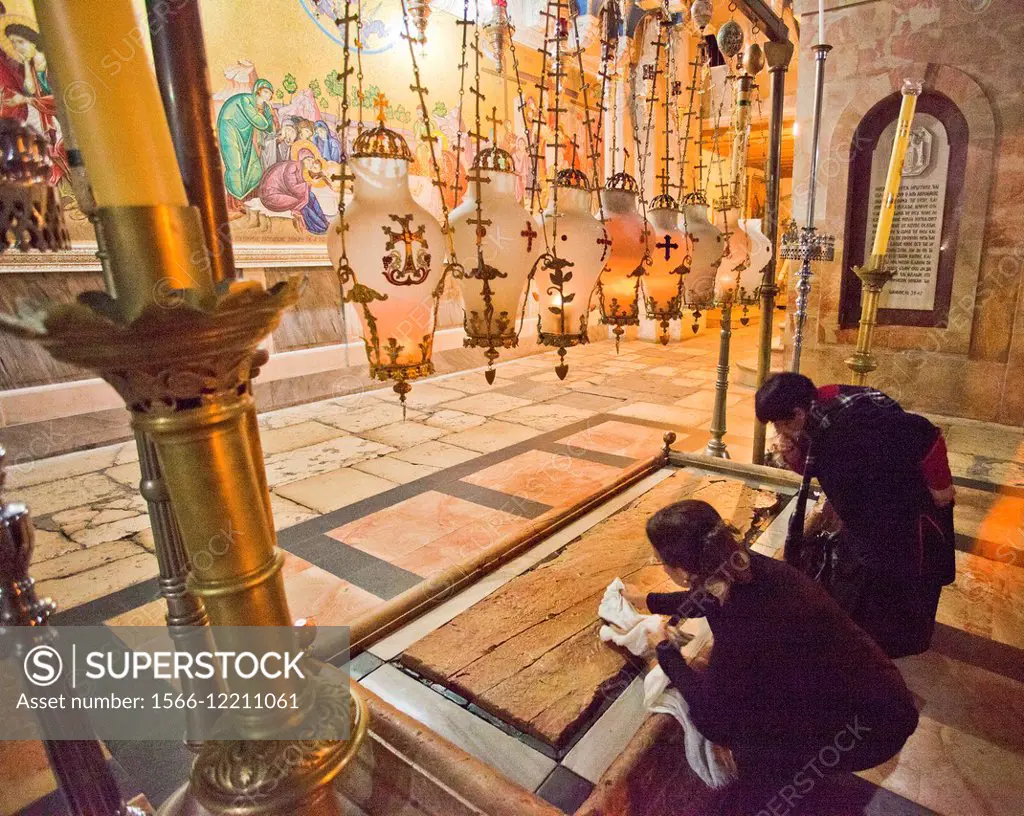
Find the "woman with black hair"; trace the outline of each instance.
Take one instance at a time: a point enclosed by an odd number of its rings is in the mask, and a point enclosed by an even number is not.
[[[694,723],[707,739],[732,750],[743,783],[755,791],[780,790],[795,803],[804,797],[824,775],[870,768],[894,757],[917,726],[918,716],[913,700],[895,665],[818,584],[786,564],[749,551],[707,502],[688,500],[665,507],[650,518],[646,531],[669,576],[687,591],[646,595],[649,611],[679,618],[706,617],[715,640],[706,671],[694,672],[665,631],[652,636],[660,665],[687,702]]]
[[[828,589],[843,608],[892,657],[904,657],[929,649],[942,587],[955,580],[954,488],[942,431],[924,417],[908,412],[883,392],[867,387],[843,385],[816,386],[807,376],[783,371],[768,378],[755,395],[756,415],[761,422],[772,423],[779,436],[780,452],[788,467],[821,484],[833,516],[841,523],[835,542]],[[799,560],[799,548],[793,546],[787,556],[795,566]],[[806,530],[813,533],[817,525],[809,519]]]

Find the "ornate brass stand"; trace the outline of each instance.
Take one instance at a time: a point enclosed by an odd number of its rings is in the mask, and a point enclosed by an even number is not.
[[[808,188],[808,204],[806,225],[798,232],[794,221],[784,235],[781,255],[783,259],[799,260],[801,264],[798,276],[796,308],[794,318],[794,331],[792,371],[799,372],[810,289],[811,262],[831,262],[834,258],[834,236],[818,233],[815,226],[815,210],[818,158],[825,75],[825,61],[833,46],[821,43],[814,46],[816,65],[812,140]]]
[[[853,381],[857,386],[866,384],[867,375],[877,368],[877,363],[872,353],[873,335],[876,324],[880,295],[885,285],[896,273],[895,269],[886,265],[885,256],[873,255],[867,265],[853,268],[854,272],[862,282],[861,313],[855,353],[844,361],[853,373]]]
[[[221,626],[242,625],[291,626],[275,537],[251,391],[251,374],[261,340],[277,325],[281,312],[299,298],[296,281],[283,282],[269,290],[254,282],[228,281],[212,286],[196,210],[157,206],[99,210],[116,298],[101,292],[84,293],[75,304],[57,305],[45,312],[0,318],[0,328],[37,341],[58,359],[96,372],[118,391],[132,415],[132,426],[153,444],[191,569],[187,588],[203,602],[211,623]],[[297,689],[284,680],[273,693],[298,693],[304,702],[299,712],[279,712],[280,720],[258,716],[235,723],[248,739],[205,744],[192,771],[191,791],[198,803],[215,813],[249,813],[340,814],[329,784],[351,758],[365,732],[365,714],[359,696],[351,697],[352,740],[262,741],[304,717],[319,719],[346,716],[333,696],[320,693],[315,681]],[[218,636],[216,647],[231,650]]]
[[[727,429],[727,411],[726,400],[728,391],[730,363],[730,348],[732,328],[731,324],[732,318],[733,298],[730,292],[720,301],[721,315],[720,342],[714,409],[711,428],[711,438],[705,447],[705,455],[726,459],[730,458],[723,438]]]

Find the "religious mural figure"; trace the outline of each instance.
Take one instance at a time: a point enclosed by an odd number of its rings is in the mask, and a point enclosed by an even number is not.
[[[67,159],[60,125],[56,117],[56,106],[40,33],[30,26],[19,22],[10,22],[3,27],[3,52],[0,56],[0,115],[13,118],[32,127],[50,140],[54,167],[48,183],[56,185],[68,172]]]
[[[312,181],[324,180],[322,161],[309,149],[301,149],[297,155],[297,160],[290,160],[277,163],[264,174],[257,190],[258,196],[264,207],[271,212],[280,213],[290,212],[297,227],[302,231],[317,235],[325,234],[328,226],[328,220],[318,200],[312,192]]]
[[[225,184],[229,197],[229,204],[236,212],[241,210],[241,203],[252,196],[260,185],[263,174],[263,165],[257,146],[256,134],[269,132],[273,129],[274,119],[270,103],[274,89],[271,83],[264,79],[257,79],[252,92],[234,95],[225,102],[218,116],[217,128],[225,175]]]
[[[319,151],[322,158],[327,161],[336,162],[341,162],[341,145],[339,140],[325,121],[322,120],[315,123],[313,141]]]
[[[298,130],[296,122],[289,117],[282,124],[279,131],[272,131],[263,134],[261,140],[261,159],[264,170],[268,169],[279,162],[291,160],[292,146],[298,139]]]

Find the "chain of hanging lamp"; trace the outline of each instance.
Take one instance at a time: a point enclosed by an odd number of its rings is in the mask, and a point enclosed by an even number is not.
[[[539,193],[538,181],[539,167],[539,149],[536,145],[536,140],[531,138],[532,129],[527,112],[527,108],[517,51],[515,45],[515,27],[510,25],[508,41],[517,90],[517,101],[516,105],[522,120],[525,137],[527,141],[527,150],[531,160],[530,183],[525,189],[531,193],[526,204],[531,216],[536,215],[536,193]],[[547,233],[542,230],[542,237],[545,248],[545,255],[550,251]]]
[[[685,130],[677,128],[677,134],[679,138],[678,151],[679,163],[678,184],[678,194],[677,198],[681,205],[684,201],[686,186],[686,158],[690,142],[695,99],[698,88],[699,71],[705,45],[702,39],[700,39],[693,61],[688,64],[693,68],[690,83],[687,87],[688,95]]]
[[[619,74],[616,58],[619,39],[618,27],[621,21],[617,7],[609,3],[602,9],[599,23],[603,32],[601,42],[602,63],[599,75],[602,81],[599,110],[599,125],[595,142],[600,143],[600,126],[608,109],[608,88],[610,82],[612,87],[611,102],[612,119],[611,136],[611,169],[606,174],[607,179],[613,179],[616,175],[618,100],[617,90]],[[599,277],[596,289],[602,324],[613,326],[617,354],[625,325],[639,325],[639,305],[643,298],[642,279],[649,261],[646,251],[641,263],[632,274],[635,278],[632,307],[628,310],[618,308],[617,298],[613,298],[610,304],[606,303],[602,281]],[[597,174],[596,150],[592,157],[595,187],[600,190]],[[647,224],[645,218],[643,237],[646,250],[647,238]],[[599,194],[602,221],[604,220],[603,203]]]

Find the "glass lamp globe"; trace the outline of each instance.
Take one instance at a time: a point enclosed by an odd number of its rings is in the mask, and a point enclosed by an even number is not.
[[[652,264],[644,283],[648,318],[659,321],[662,331],[660,342],[667,346],[669,338],[669,322],[681,318],[683,309],[684,277],[689,271],[691,241],[682,227],[681,212],[674,198],[666,193],[653,198],[648,212],[652,227]]]
[[[610,243],[604,226],[591,212],[592,193],[586,175],[574,168],[566,168],[557,173],[541,221],[551,253],[537,272],[537,293],[540,308],[538,323],[540,344],[558,348],[561,361],[555,370],[561,380],[569,370],[564,361],[566,348],[588,342],[588,319],[591,306],[591,296],[607,260]]]
[[[600,194],[608,237],[612,241],[605,268],[601,275],[599,287],[599,304],[602,323],[613,327],[617,348],[625,326],[639,325],[639,312],[640,282],[646,271],[645,257],[646,253],[645,232],[649,226],[637,209],[639,190],[636,180],[626,172],[613,174]]]
[[[715,279],[725,248],[725,236],[708,218],[708,204],[703,195],[692,193],[685,198],[682,208],[683,227],[691,242],[691,255],[690,272],[685,283],[685,298],[687,306],[702,307],[712,304],[714,297]]]
[[[354,304],[359,314],[371,375],[382,381],[393,380],[404,405],[409,381],[433,373],[432,352],[435,312],[446,251],[442,229],[429,212],[415,202],[409,187],[409,170],[412,154],[403,136],[385,127],[382,107],[379,125],[360,134],[355,140],[349,166],[353,176],[353,196],[346,209],[344,226],[337,217],[328,232],[328,253],[337,268],[342,256],[342,232],[345,228],[345,246],[352,278],[347,288],[347,301]]]
[[[455,276],[464,304],[465,347],[484,348],[489,365],[498,358],[497,348],[512,348],[518,345],[518,324],[528,278],[543,248],[542,237],[529,213],[517,200],[515,167],[511,155],[500,148],[492,147],[480,151],[474,159],[471,176],[479,174],[481,180],[479,184],[470,178],[465,200],[450,215],[457,258],[464,270]],[[494,371],[489,367],[487,371],[488,381],[493,381]]]

